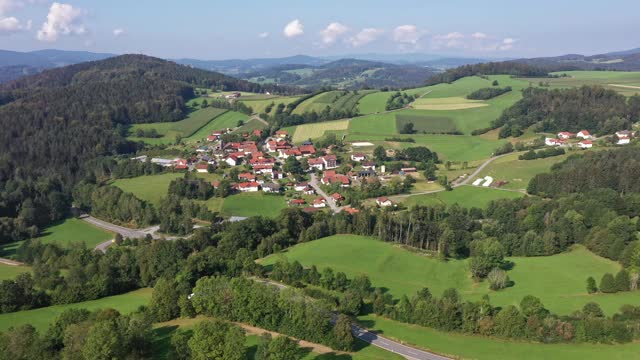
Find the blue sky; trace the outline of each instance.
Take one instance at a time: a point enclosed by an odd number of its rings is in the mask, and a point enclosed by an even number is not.
[[[224,1],[220,0],[57,0],[0,0],[0,49],[23,51],[51,48],[120,53],[140,53],[169,58],[187,57],[209,59],[288,56],[297,54],[334,55],[369,53],[399,54],[412,52],[494,58],[525,56],[529,57],[575,53],[589,54],[640,47],[640,1],[636,0],[541,0],[526,2],[511,0],[404,0],[400,1],[356,0],[269,0]]]

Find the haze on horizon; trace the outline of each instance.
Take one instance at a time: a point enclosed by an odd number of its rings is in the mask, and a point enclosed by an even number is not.
[[[331,56],[375,53],[382,54],[422,53],[449,56],[496,58],[550,56],[571,53],[594,54],[640,47],[634,34],[640,33],[640,2],[631,0],[565,2],[546,0],[526,4],[503,0],[481,2],[466,0],[447,1],[409,0],[401,2],[353,0],[328,0],[320,2],[277,0],[266,2],[242,3],[195,0],[180,2],[164,0],[154,2],[143,0],[138,1],[24,0],[0,0],[0,49],[19,51],[47,49],[79,50],[114,53],[139,53],[168,58],[226,59],[233,58],[277,57],[301,54],[317,56]],[[612,11],[617,12],[615,17],[605,15]]]

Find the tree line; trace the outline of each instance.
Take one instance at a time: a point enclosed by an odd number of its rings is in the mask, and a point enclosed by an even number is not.
[[[467,95],[467,99],[474,100],[488,100],[501,95],[512,91],[512,87],[508,86],[507,87],[501,88],[494,87],[490,87],[479,89]]]

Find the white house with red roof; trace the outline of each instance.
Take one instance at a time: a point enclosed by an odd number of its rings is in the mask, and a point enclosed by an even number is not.
[[[566,140],[562,139],[549,138],[545,138],[545,145],[550,146],[562,146],[566,144]]]
[[[386,197],[380,197],[376,199],[376,204],[381,207],[389,207],[395,205],[395,204],[393,201]]]
[[[230,155],[226,157],[224,161],[230,166],[237,166],[241,161],[239,157],[235,154],[230,154]]]
[[[207,163],[198,163],[196,166],[196,171],[199,173],[206,173],[208,172],[208,168],[209,164]]]
[[[308,159],[309,170],[315,169],[319,170],[323,170],[324,168],[324,163],[323,159],[319,158],[310,158],[312,159]]]
[[[316,208],[322,208],[326,207],[326,200],[322,197],[317,197],[313,202],[313,207]]]
[[[585,130],[580,130],[576,135],[577,138],[586,139],[584,140],[589,140],[593,138],[589,131]]]
[[[593,147],[593,142],[590,140],[583,140],[578,143],[578,146],[583,149],[588,149]]]
[[[561,132],[557,134],[557,135],[559,139],[569,139],[575,137],[575,134],[568,132]]]
[[[366,155],[362,153],[353,153],[351,156],[351,160],[353,161],[360,162],[364,161],[366,159]]]
[[[288,137],[289,135],[289,133],[287,131],[283,130],[278,130],[280,131],[276,131],[275,136],[276,134],[276,137],[283,139]]]
[[[242,192],[258,192],[259,190],[260,185],[256,182],[245,182],[238,184],[238,190]]]
[[[336,184],[340,184],[342,188],[343,187],[348,187],[350,186],[350,182],[349,178],[345,175],[341,174],[337,174],[336,171],[330,170],[328,170],[324,172],[323,177],[320,182],[325,185]]]

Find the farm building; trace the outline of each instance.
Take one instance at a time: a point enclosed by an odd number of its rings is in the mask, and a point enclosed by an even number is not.
[[[299,183],[294,185],[294,190],[297,191],[302,191],[308,187],[308,183],[304,182],[306,183]]]
[[[278,130],[280,131],[276,131],[275,136],[276,134],[276,137],[283,139],[287,138],[289,135],[289,133],[288,132],[283,130]]]
[[[262,185],[262,188],[263,192],[268,193],[276,193],[280,191],[280,185],[275,183],[266,183]]]
[[[319,197],[313,201],[313,207],[316,208],[322,208],[326,207],[326,201],[324,198],[320,197]]]
[[[568,132],[561,132],[557,134],[557,137],[560,139],[569,139],[575,137],[576,135],[572,133]]]
[[[256,182],[244,182],[239,184],[238,185],[238,190],[242,192],[255,192],[259,191],[259,189],[260,185]]]
[[[593,146],[593,142],[590,140],[582,140],[584,141],[580,141],[578,144],[580,148],[585,149],[592,148]]]
[[[351,159],[352,161],[361,162],[365,160],[366,158],[365,154],[359,153],[355,153],[351,155]]]
[[[196,166],[196,171],[199,173],[206,173],[208,172],[208,168],[209,164],[205,163],[198,163]]]
[[[307,202],[303,199],[293,199],[289,201],[289,205],[294,206],[299,206],[307,204],[305,203]]]
[[[308,159],[309,170],[315,169],[319,170],[323,170],[324,168],[324,161],[320,158],[314,158],[312,159]]]
[[[323,161],[325,169],[333,169],[338,167],[337,162],[337,157],[334,155],[327,155],[321,158]]]
[[[342,187],[349,187],[350,185],[350,181],[348,177],[342,174],[338,174],[334,171],[325,171],[324,175],[321,181],[323,185],[336,184],[341,184]]]

